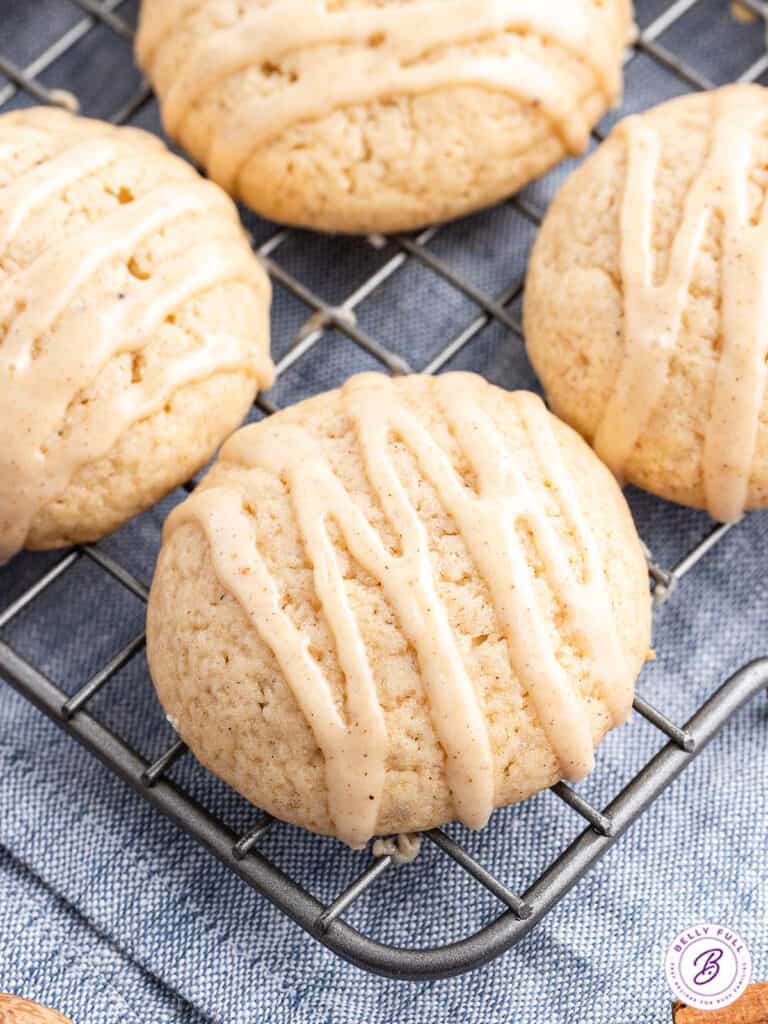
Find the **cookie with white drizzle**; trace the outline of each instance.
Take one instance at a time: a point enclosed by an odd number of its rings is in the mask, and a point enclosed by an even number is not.
[[[396,379],[370,373],[235,433],[198,489],[168,519],[148,609],[148,657],[158,697],[201,762],[256,804],[287,820],[360,846],[375,834],[416,831],[457,818],[478,829],[495,807],[524,798],[562,778],[579,779],[592,768],[594,746],[630,712],[634,682],[648,650],[650,613],[646,566],[629,512],[614,479],[576,434],[554,418],[534,394],[505,392],[468,373]]]
[[[747,509],[768,506],[768,392],[766,385],[768,330],[768,91],[759,86],[734,85],[712,92],[683,97],[621,122],[602,146],[570,178],[554,202],[535,244],[526,286],[525,329],[529,354],[556,413],[578,429],[619,477],[675,502],[706,509],[718,520],[735,521]]]
[[[137,59],[159,95],[165,128],[223,187],[268,218],[318,229],[348,232],[395,231],[459,216],[511,194],[564,157],[586,149],[591,127],[621,96],[621,57],[632,26],[629,0],[395,0],[266,0],[257,4],[239,4],[231,0],[143,0],[137,40]]]
[[[231,199],[148,133],[79,117],[51,108],[33,108],[0,116],[0,563],[23,547],[44,548],[97,539],[157,500],[196,471],[243,418],[258,389],[270,383],[273,373],[269,355],[269,281],[252,254]]]

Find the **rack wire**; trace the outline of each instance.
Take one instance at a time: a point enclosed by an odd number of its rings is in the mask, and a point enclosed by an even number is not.
[[[354,929],[343,917],[354,901],[386,875],[393,886],[392,857],[373,858],[366,869],[325,905],[271,862],[258,848],[267,831],[283,826],[269,815],[256,812],[253,826],[243,834],[237,834],[167,776],[173,764],[189,752],[179,739],[151,763],[124,738],[109,729],[88,709],[92,701],[144,647],[143,632],[118,649],[72,696],[0,638],[0,676],[246,882],[291,917],[319,942],[362,968],[397,978],[418,979],[442,977],[473,969],[501,954],[535,927],[651,803],[686,768],[734,713],[768,684],[768,658],[755,661],[736,672],[681,727],[638,695],[633,703],[636,712],[664,735],[666,743],[612,801],[599,809],[562,781],[550,791],[586,822],[583,831],[523,893],[518,894],[482,866],[467,850],[440,828],[427,831],[424,838],[497,898],[502,911],[491,923],[469,936],[435,948],[404,948],[387,945]],[[341,302],[332,306],[280,263],[280,250],[294,233],[291,229],[278,229],[255,250],[272,277],[307,309],[307,317],[277,365],[278,379],[300,360],[313,357],[330,332],[338,332],[393,374],[439,371],[494,321],[522,340],[521,324],[514,310],[523,292],[523,275],[492,296],[453,269],[426,245],[442,230],[438,225],[413,236],[370,237],[367,242],[377,250],[393,244],[393,254]],[[423,367],[414,367],[358,324],[355,311],[409,261],[414,261],[469,299],[477,313]],[[83,16],[24,67],[0,50],[0,73],[8,82],[0,87],[0,110],[20,93],[37,102],[73,106],[72,94],[47,87],[39,77],[99,25],[126,42],[133,36],[129,10],[136,5],[118,0],[68,0],[79,7]],[[144,602],[148,596],[145,584],[101,546],[85,545],[66,552],[6,607],[0,607],[0,632],[78,562],[86,559]],[[661,38],[702,0],[676,0],[665,5],[637,37],[627,55],[627,64],[643,54],[690,89],[707,89],[714,83],[666,47]],[[720,542],[733,525],[713,527],[676,565],[666,569],[649,557],[649,575],[656,605],[668,600],[683,577]],[[129,123],[153,97],[145,82],[110,118],[115,123]],[[536,228],[544,211],[519,195],[507,201]],[[755,81],[768,72],[768,56],[761,54],[738,76],[741,81]],[[759,19],[766,19],[766,5],[758,0],[741,0],[741,6]],[[261,414],[271,414],[277,407],[267,396],[256,400]]]

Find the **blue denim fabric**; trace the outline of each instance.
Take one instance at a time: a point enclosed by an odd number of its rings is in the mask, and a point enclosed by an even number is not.
[[[5,685],[0,688],[0,986],[56,1006],[80,1024],[194,1022],[428,1022],[652,1024],[669,1020],[671,999],[662,970],[663,953],[676,930],[705,918],[735,926],[748,939],[758,979],[768,977],[768,706],[759,698],[737,716],[708,749],[533,933],[504,957],[466,978],[415,985],[368,976],[336,959],[195,845]],[[656,660],[643,671],[639,692],[681,722],[732,672],[752,657],[768,654],[768,514],[753,514],[735,528],[685,579],[655,621]],[[83,558],[2,631],[2,638],[71,693],[143,628],[143,604]],[[432,944],[471,933],[499,911],[494,900],[428,845],[413,866],[388,873],[347,915],[352,925],[396,944]],[[477,306],[412,259],[359,307],[360,326],[420,368],[477,315]],[[581,819],[547,792],[523,805],[498,812],[481,834],[451,828],[478,858],[521,892],[582,828]],[[521,274],[534,229],[513,207],[504,205],[440,229],[428,247],[487,293],[498,294]],[[765,51],[761,26],[733,23],[724,2],[700,0],[659,41],[714,83],[724,82],[743,71]],[[48,86],[74,89],[88,114],[107,115],[124,103],[138,83],[127,44],[99,26],[39,76]],[[395,253],[395,247],[295,232],[275,251],[274,258],[331,303],[340,301]],[[137,657],[92,701],[91,710],[151,759],[167,747],[173,736],[155,701],[143,657]],[[276,827],[263,842],[266,855],[326,901],[366,865],[366,855],[288,827]],[[69,0],[1,0],[0,52],[26,64],[83,16]],[[328,332],[315,351],[289,369],[269,397],[281,405],[334,385],[375,362],[338,333]],[[614,795],[660,745],[660,735],[641,720],[610,734],[581,793],[600,806]],[[672,565],[709,530],[708,518],[634,492],[629,495],[640,531],[661,564]],[[476,369],[503,386],[537,386],[519,338],[492,324],[448,365]],[[183,495],[177,493],[100,545],[148,583],[165,514]],[[185,757],[171,774],[236,830],[252,824],[254,810]],[[640,54],[627,67],[624,111],[637,110],[686,89],[680,80]],[[0,572],[0,607],[4,607],[60,556],[24,554]],[[308,310],[277,286],[273,321],[276,353],[282,354]],[[525,191],[528,199],[544,205],[568,170],[567,165]],[[639,0],[638,20],[645,25],[668,5],[660,0]],[[157,109],[150,103],[133,122],[157,129]],[[260,242],[273,229],[249,215],[247,222]],[[130,20],[136,6],[128,3],[117,9]]]

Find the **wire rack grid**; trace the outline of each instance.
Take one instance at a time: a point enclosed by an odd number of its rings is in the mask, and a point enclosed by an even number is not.
[[[319,901],[260,852],[259,843],[269,829],[282,827],[270,815],[258,814],[252,827],[239,835],[168,776],[173,764],[188,752],[179,739],[151,763],[89,710],[88,705],[144,647],[143,632],[122,646],[72,696],[0,638],[0,676],[257,891],[267,897],[321,943],[360,967],[397,978],[435,978],[468,971],[499,955],[530,931],[692,760],[741,706],[768,684],[768,660],[755,661],[736,672],[681,727],[638,695],[634,709],[667,739],[663,746],[614,799],[600,809],[563,782],[551,791],[586,822],[583,831],[521,895],[484,868],[462,845],[440,828],[428,831],[424,837],[497,898],[502,910],[488,925],[471,935],[434,948],[395,948],[358,931],[344,921],[344,914],[359,897],[386,874],[392,886],[392,857],[372,858],[366,869],[329,902]],[[375,251],[387,250],[387,258],[340,302],[331,304],[280,262],[280,250],[296,232],[274,228],[255,249],[275,282],[293,295],[307,312],[277,363],[278,379],[302,359],[317,357],[330,333],[340,334],[391,373],[437,372],[494,322],[523,340],[517,309],[525,280],[521,273],[494,296],[457,271],[427,246],[442,229],[438,225],[413,236],[371,237],[366,241]],[[425,365],[412,368],[403,356],[359,325],[355,310],[397,275],[407,261],[416,262],[471,301],[476,313]],[[30,101],[73,106],[73,93],[43,84],[42,75],[95,29],[105,29],[127,43],[132,39],[135,4],[112,0],[68,0],[80,9],[80,16],[41,53],[24,65],[3,52],[0,34],[0,109],[9,103]],[[714,84],[660,40],[701,0],[648,1],[653,13],[627,53],[627,64],[643,55],[687,89],[708,89]],[[82,559],[100,568],[141,601],[147,598],[147,585],[100,545],[85,545],[64,553],[6,606],[0,608],[0,632]],[[655,604],[668,600],[683,577],[734,527],[727,525],[712,528],[671,569],[662,567],[649,555],[649,569]],[[115,123],[129,123],[153,98],[143,82],[110,116]],[[507,201],[536,229],[544,212],[530,199],[519,195]],[[756,81],[768,72],[768,56],[760,52],[737,75],[742,81]],[[741,0],[742,7],[759,19],[766,18],[766,6],[756,0]],[[277,405],[267,396],[259,396],[257,416],[273,413]]]

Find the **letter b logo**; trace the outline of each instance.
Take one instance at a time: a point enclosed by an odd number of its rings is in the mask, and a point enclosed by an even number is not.
[[[694,984],[699,985],[704,985],[716,978],[720,971],[720,962],[723,956],[723,950],[717,947],[705,951],[699,954],[694,961],[694,965],[698,970],[693,979]]]

